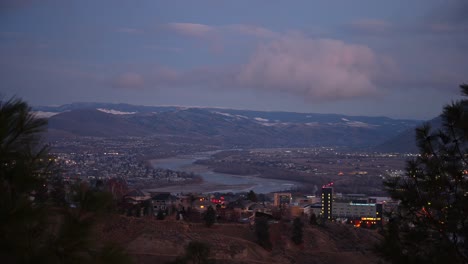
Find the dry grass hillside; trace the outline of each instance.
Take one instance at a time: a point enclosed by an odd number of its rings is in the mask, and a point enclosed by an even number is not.
[[[190,241],[201,241],[207,243],[211,246],[211,258],[216,259],[217,263],[253,263],[315,263],[319,264],[332,263],[380,263],[379,259],[372,251],[372,247],[381,238],[374,230],[356,229],[351,226],[335,224],[329,224],[325,227],[313,227],[306,225],[304,229],[304,243],[298,246],[292,243],[290,236],[290,223],[274,223],[270,228],[270,234],[274,249],[268,251],[256,244],[254,232],[248,225],[236,224],[222,224],[207,228],[203,224],[180,222],[169,220],[158,221],[153,219],[122,217],[117,217],[108,220],[106,224],[99,227],[98,234],[103,241],[112,241],[121,245],[134,257],[136,263],[166,263],[184,254],[185,248]]]

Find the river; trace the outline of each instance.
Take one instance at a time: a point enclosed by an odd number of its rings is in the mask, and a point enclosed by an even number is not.
[[[257,193],[267,193],[288,190],[300,185],[300,183],[291,181],[262,178],[254,176],[244,176],[213,172],[213,170],[205,166],[195,165],[194,162],[201,159],[208,159],[214,152],[206,152],[190,155],[185,155],[172,158],[152,160],[152,166],[177,171],[192,172],[201,176],[204,182],[202,184],[180,185],[151,189],[151,191],[187,192],[200,192],[204,193],[221,192],[247,192],[251,190]]]

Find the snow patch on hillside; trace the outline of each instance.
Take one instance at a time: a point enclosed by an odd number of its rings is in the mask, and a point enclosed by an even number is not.
[[[118,115],[123,115],[134,114],[138,112],[125,112],[112,109],[108,109],[98,108],[96,109],[99,110],[99,111],[111,114]]]
[[[38,111],[34,111],[33,113],[36,117],[41,118],[49,118],[60,113],[61,112],[50,112]]]
[[[269,122],[269,120],[267,119],[262,118],[258,117],[255,117],[254,120],[261,122]]]
[[[213,113],[212,111],[212,113],[221,115],[231,117],[236,117],[234,115],[227,113],[214,111]]]
[[[369,128],[378,126],[379,125],[374,125],[358,121],[351,121],[346,123],[348,126],[355,127],[360,127]]]
[[[248,119],[248,117],[241,115],[235,115],[223,112],[213,111],[212,113],[221,115],[230,117],[238,119],[242,118],[243,119]]]
[[[310,126],[320,126],[320,123],[318,122],[307,122],[309,123],[305,123],[305,125]]]

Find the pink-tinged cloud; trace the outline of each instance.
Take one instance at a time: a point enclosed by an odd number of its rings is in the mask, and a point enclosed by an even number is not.
[[[242,24],[233,24],[225,26],[221,28],[231,30],[240,34],[246,35],[250,35],[255,37],[264,38],[271,38],[279,36],[279,34],[266,28],[258,26]]]
[[[152,81],[152,82],[156,87],[162,84],[163,85],[169,85],[173,83],[178,81],[180,78],[180,73],[177,71],[168,67],[156,66],[149,73],[148,71],[148,75],[147,79]]]
[[[112,81],[112,85],[117,88],[130,89],[142,89],[145,83],[143,76],[139,74],[131,72],[127,72],[118,76]]]
[[[195,37],[203,37],[207,36],[215,31],[214,27],[203,24],[193,23],[169,23],[166,25],[168,29],[172,30],[180,34]]]
[[[366,46],[349,44],[339,40],[309,38],[299,34],[288,34],[275,38],[265,44],[261,44],[244,64],[225,66],[198,67],[185,71],[157,66],[150,70],[141,68],[137,74],[132,71],[121,76],[117,79],[118,87],[131,88],[146,86],[154,88],[187,87],[201,87],[219,90],[228,89],[257,89],[269,92],[284,92],[300,96],[309,101],[328,101],[377,96],[383,91],[378,88],[392,82],[397,67],[390,58],[378,55],[372,50]]]
[[[218,36],[221,34],[233,34],[248,35],[261,38],[271,38],[280,36],[278,33],[263,27],[253,25],[243,24],[236,24],[220,25],[218,26],[202,24],[194,23],[166,23],[166,28],[175,32],[179,34],[188,36],[193,37],[197,37]]]
[[[338,40],[326,39],[312,39],[297,34],[295,35],[286,35],[265,45],[261,45],[246,64],[242,66],[237,78],[240,85],[255,88],[278,90],[293,93],[304,97],[309,100],[315,101],[320,100],[332,100],[375,95],[379,93],[374,79],[380,74],[381,67],[384,63],[368,46],[348,44]]]

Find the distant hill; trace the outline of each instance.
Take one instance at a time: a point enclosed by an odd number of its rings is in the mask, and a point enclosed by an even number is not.
[[[48,128],[52,136],[65,136],[63,135],[105,137],[114,136],[118,137],[123,136],[142,136],[149,135],[152,133],[146,129],[135,124],[119,116],[107,113],[94,109],[79,109],[60,113],[49,118],[49,124]]]
[[[295,147],[318,146],[369,147],[376,146],[419,124],[418,120],[400,120],[383,117],[350,116],[335,114],[324,114],[256,111],[213,108],[192,108],[169,106],[136,106],[124,104],[84,103],[76,103],[68,105],[58,106],[35,107],[36,115],[49,117],[49,129],[51,137],[84,136],[110,137],[129,136],[147,136],[151,135],[188,141],[225,147]]]
[[[416,144],[416,134],[415,129],[418,127],[416,126],[406,130],[394,137],[373,148],[374,151],[383,152],[406,153],[417,153],[419,152],[418,148]],[[442,121],[440,117],[438,117],[428,121],[433,129],[437,129],[441,127]]]

